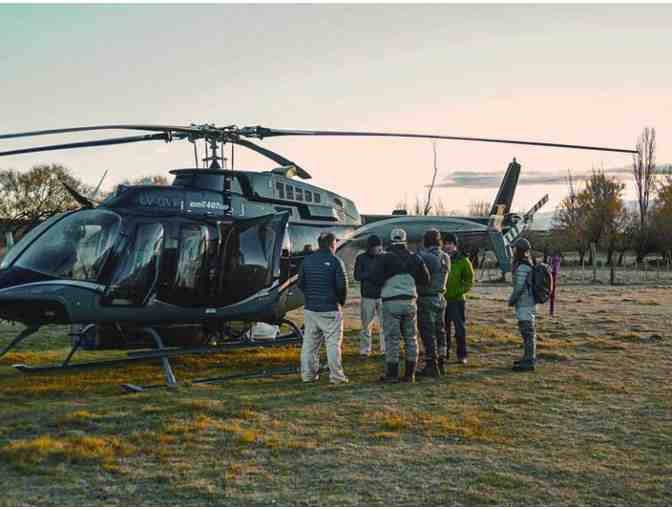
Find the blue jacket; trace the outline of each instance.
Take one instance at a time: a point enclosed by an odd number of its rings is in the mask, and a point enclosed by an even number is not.
[[[322,249],[305,257],[299,271],[298,286],[303,292],[305,309],[316,312],[327,312],[340,310],[340,306],[345,305],[348,287],[344,263],[327,249]]]
[[[509,306],[515,306],[516,314],[517,321],[534,321],[536,313],[536,305],[532,291],[529,282],[530,274],[532,271],[532,263],[528,260],[514,262],[513,269],[513,289],[508,302]]]

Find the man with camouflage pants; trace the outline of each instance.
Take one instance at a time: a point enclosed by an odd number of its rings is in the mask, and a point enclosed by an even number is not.
[[[441,236],[439,230],[431,229],[425,232],[423,242],[424,250],[419,253],[428,268],[430,277],[428,285],[418,285],[418,319],[420,334],[423,342],[425,358],[425,367],[416,374],[420,376],[439,377],[440,373],[438,363],[438,358],[445,359],[447,352],[444,317],[446,305],[446,301],[443,295],[445,291],[447,278],[450,271],[450,258],[441,248]]]
[[[389,251],[376,259],[371,270],[371,279],[382,287],[381,294],[383,305],[383,324],[386,347],[386,363],[385,372],[380,381],[387,383],[400,383],[399,374],[400,341],[403,336],[406,359],[403,382],[414,382],[417,359],[416,320],[417,310],[416,301],[417,295],[416,284],[425,285],[429,282],[429,275],[426,265],[420,257],[408,251],[406,244],[406,231],[396,228],[391,231],[391,246]]]

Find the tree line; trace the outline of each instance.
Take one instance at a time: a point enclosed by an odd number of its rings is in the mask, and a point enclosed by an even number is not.
[[[577,252],[581,263],[588,257],[588,264],[592,263],[591,243],[607,256],[606,265],[622,264],[626,252],[634,252],[639,263],[649,254],[660,254],[664,259],[668,259],[672,250],[672,234],[670,230],[672,223],[672,166],[665,169],[656,166],[656,135],[655,128],[646,127],[637,141],[637,154],[633,156],[632,171],[637,200],[636,210],[627,209],[623,196],[626,185],[608,174],[602,169],[594,170],[579,190],[570,172],[568,174],[568,194],[556,210],[554,225],[546,247],[555,250]]]

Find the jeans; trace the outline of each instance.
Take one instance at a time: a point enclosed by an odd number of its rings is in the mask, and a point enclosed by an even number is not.
[[[445,317],[446,340],[447,348],[447,355],[450,356],[451,342],[451,322],[454,326],[456,343],[457,343],[457,356],[458,360],[462,360],[467,357],[465,319],[465,300],[453,300],[447,302]]]

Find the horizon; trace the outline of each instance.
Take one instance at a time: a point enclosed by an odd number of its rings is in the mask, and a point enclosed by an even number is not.
[[[665,122],[672,112],[669,94],[672,72],[665,63],[671,5],[499,5],[203,5],[196,9],[182,5],[7,5],[0,5],[0,25],[6,37],[5,102],[0,133],[96,124],[123,123],[185,124],[203,122],[299,129],[335,129],[431,133],[462,136],[520,139],[632,148],[645,125],[657,129],[659,165],[672,161],[672,148],[662,142],[669,132]],[[314,177],[310,182],[352,199],[362,214],[389,214],[397,201],[424,198],[434,170],[431,142],[379,139],[294,138],[260,142],[306,168]],[[542,212],[552,210],[567,193],[558,176],[570,169],[575,176],[597,168],[613,169],[631,165],[630,155],[599,152],[446,141],[437,143],[438,167],[437,183],[459,172],[484,177],[503,172],[514,156],[523,167],[513,209],[525,210],[547,192],[551,199]],[[105,170],[110,170],[104,186],[107,190],[124,180],[193,165],[193,150],[187,143],[156,143],[2,157],[0,168],[26,171],[36,164],[61,163],[86,183],[95,186]],[[467,210],[471,202],[493,201],[498,184],[481,182],[436,188],[433,193],[450,209]],[[60,136],[2,141],[5,149],[91,139],[95,136]],[[275,165],[248,151],[235,150],[239,169],[269,170]],[[625,200],[635,197],[631,176],[620,174],[626,185]]]

